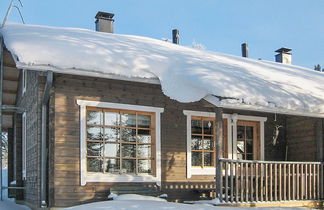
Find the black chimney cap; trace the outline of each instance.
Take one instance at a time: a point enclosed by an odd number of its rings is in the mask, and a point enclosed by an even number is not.
[[[97,13],[95,17],[97,19],[102,19],[113,20],[112,17],[113,19],[114,15],[113,13],[102,12],[101,11],[97,12]]]
[[[293,49],[289,48],[287,48],[283,47],[279,49],[274,52],[281,53],[288,53]]]

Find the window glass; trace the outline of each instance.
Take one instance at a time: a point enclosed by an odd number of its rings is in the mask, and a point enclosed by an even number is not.
[[[103,144],[100,142],[87,142],[87,155],[90,156],[101,156],[103,151]]]
[[[192,166],[206,167],[215,166],[213,159],[215,152],[215,135],[214,131],[215,125],[214,120],[211,118],[199,117],[193,117],[191,120],[191,129],[192,134],[191,139],[191,146],[192,154],[191,152],[192,160]]]
[[[87,124],[92,125],[90,124],[95,125],[101,125],[103,124],[103,120],[102,113],[101,111],[92,111],[88,110],[87,113]]]
[[[192,166],[202,166],[202,152],[192,152]]]
[[[102,164],[103,162],[101,158],[87,158],[87,170],[90,172],[98,172],[102,171]]]
[[[202,150],[203,146],[202,148],[202,136],[192,136],[192,142],[191,140],[192,144],[192,150]]]
[[[241,160],[253,160],[253,140],[254,136],[253,131],[253,126],[249,126],[239,125],[241,126],[237,126],[237,158]]]
[[[105,125],[116,126],[117,126],[121,123],[119,123],[120,119],[120,117],[119,113],[113,112],[105,112]]]
[[[87,130],[87,139],[92,140],[103,140],[103,135],[102,128],[100,127],[88,127]]]
[[[151,173],[154,155],[152,152],[152,147],[154,140],[152,134],[154,131],[151,120],[155,116],[151,113],[147,113],[131,111],[104,109],[96,109],[90,108],[87,111],[87,136],[87,170],[90,172],[113,173]]]
[[[192,133],[195,134],[201,134],[202,132],[202,127],[201,120],[193,120],[191,121],[191,125]]]
[[[122,173],[135,173],[136,167],[135,169],[136,164],[136,160],[130,159],[123,159],[122,162]]]
[[[122,115],[121,113],[121,125],[127,127],[136,127],[136,115],[134,114],[123,113]]]
[[[151,173],[151,160],[139,160],[138,163],[138,172],[141,173]]]
[[[204,134],[211,134],[209,135],[213,134],[213,130],[214,126],[213,125],[213,121],[203,121],[204,129]]]
[[[120,159],[106,159],[105,162],[106,167],[105,172],[112,173],[119,173],[120,171]]]
[[[151,123],[151,119],[150,115],[137,115],[137,120],[139,129],[140,128],[150,128]]]

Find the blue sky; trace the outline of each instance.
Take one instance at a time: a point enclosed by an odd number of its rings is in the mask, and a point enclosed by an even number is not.
[[[274,60],[275,50],[281,47],[288,47],[293,49],[293,64],[313,68],[315,64],[321,64],[324,68],[324,0],[199,0],[167,0],[161,1],[151,0],[33,0],[21,0],[25,6],[21,9],[26,23],[34,24],[94,29],[94,17],[97,11],[111,12],[115,14],[115,33],[140,35],[158,39],[171,38],[171,30],[175,28],[180,29],[180,45],[191,46],[193,41],[203,44],[207,50],[237,55],[241,55],[240,46],[242,42],[248,42],[250,51],[250,57],[258,59]],[[2,19],[9,0],[0,0],[0,13]],[[9,18],[10,22],[20,22],[17,11],[13,10]]]

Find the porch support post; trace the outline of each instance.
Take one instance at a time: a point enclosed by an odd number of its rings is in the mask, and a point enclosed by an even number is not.
[[[223,109],[220,107],[215,107],[216,121],[216,198],[219,198],[221,202],[222,200],[222,173],[220,159],[223,155],[223,121],[222,117],[223,113]]]
[[[316,138],[317,154],[316,161],[324,161],[323,150],[323,119],[318,119],[316,122]]]
[[[3,42],[3,38],[0,34],[0,201],[4,200],[3,199],[2,194],[2,188],[3,190],[2,183],[2,152],[3,154],[2,145],[2,117],[3,119],[2,112],[2,107],[3,85],[3,46],[4,46]]]

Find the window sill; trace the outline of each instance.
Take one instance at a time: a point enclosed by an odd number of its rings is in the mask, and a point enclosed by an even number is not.
[[[131,182],[154,182],[158,184],[156,185],[160,185],[161,179],[160,181],[157,177],[150,175],[140,175],[120,174],[107,174],[91,173],[87,173],[85,180],[87,182]]]
[[[213,167],[205,168],[195,167],[191,167],[191,175],[214,175],[214,177],[216,173],[216,169]]]

